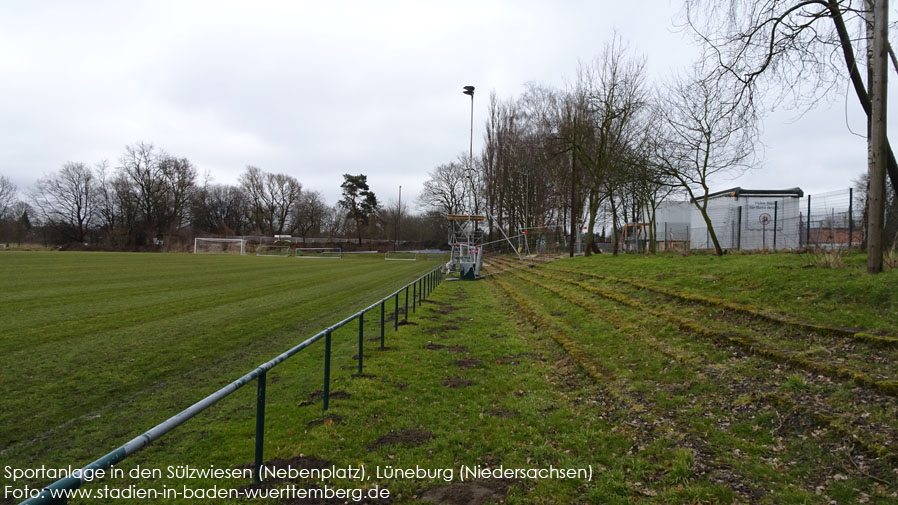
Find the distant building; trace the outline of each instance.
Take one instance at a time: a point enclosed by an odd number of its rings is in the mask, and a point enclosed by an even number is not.
[[[792,249],[802,247],[801,234],[802,226],[798,201],[805,195],[800,188],[776,190],[756,190],[737,187],[713,193],[708,196],[708,214],[721,247],[725,249],[759,250],[768,249]],[[664,201],[657,208],[655,219],[657,250],[665,250],[675,248],[710,249],[714,247],[706,223],[692,201]]]
[[[773,248],[774,235],[776,235],[777,249],[789,249],[799,247],[801,226],[799,214],[799,201],[804,195],[800,188],[777,190],[754,190],[737,187],[710,194],[708,198],[708,213],[721,247],[728,249],[757,250]],[[692,213],[690,239],[692,249],[713,248],[705,222],[696,208]]]

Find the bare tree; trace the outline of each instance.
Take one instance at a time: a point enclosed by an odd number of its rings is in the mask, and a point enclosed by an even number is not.
[[[716,176],[746,169],[754,161],[757,118],[750,107],[736,107],[733,101],[731,92],[721,80],[700,77],[697,70],[693,79],[679,79],[670,84],[665,93],[658,96],[656,113],[658,118],[654,157],[658,172],[673,179],[685,191],[700,213],[705,222],[717,255],[724,254],[707,211],[710,179]]]
[[[294,211],[293,222],[296,223],[294,227],[302,239],[303,243],[309,233],[321,230],[328,208],[321,194],[316,191],[303,191],[297,203],[294,207]]]
[[[163,231],[176,231],[184,225],[188,215],[189,203],[196,188],[196,182],[197,173],[196,169],[188,159],[164,154],[158,160],[159,174],[162,180],[164,204],[159,207],[160,212],[156,219],[158,230]]]
[[[158,230],[155,218],[162,213],[161,209],[165,201],[165,186],[159,174],[158,159],[159,153],[152,144],[140,142],[131,146],[126,146],[125,153],[121,158],[120,172],[134,191],[125,191],[124,187],[118,188],[120,197],[133,197],[133,202],[122,202],[127,206],[133,206],[142,221],[144,231],[156,237]],[[118,181],[121,186],[126,181]]]
[[[418,197],[418,202],[421,207],[434,210],[443,214],[462,214],[469,211],[466,207],[466,201],[472,188],[466,175],[466,168],[464,164],[459,162],[451,162],[437,166],[429,175],[431,177],[425,182],[422,191]]]
[[[261,233],[270,235],[292,233],[293,225],[291,218],[301,195],[302,185],[292,176],[265,172],[256,167],[248,166],[246,172],[240,176],[241,185],[248,196],[251,222]]]
[[[17,191],[17,187],[8,177],[0,175],[0,220],[8,219],[11,213]]]
[[[739,102],[753,104],[756,95],[773,90],[780,98],[791,95],[795,103],[813,103],[847,77],[868,119],[867,135],[869,172],[878,174],[870,179],[870,204],[879,205],[882,201],[884,180],[877,165],[881,162],[894,190],[898,190],[898,164],[885,132],[886,74],[887,52],[897,72],[898,62],[887,40],[888,20],[888,0],[882,0],[696,0],[687,0],[686,5],[686,22],[698,36],[717,65],[720,74],[739,83]],[[868,272],[881,271],[882,225],[878,209],[868,223],[868,235],[872,235],[868,250]],[[857,58],[852,32],[866,43],[867,58]],[[868,64],[866,85],[861,72],[864,62]]]
[[[240,187],[230,185],[212,184],[207,184],[196,192],[193,202],[193,208],[191,215],[194,227],[222,235],[239,235],[243,233],[247,223],[245,218],[248,214],[246,197]]]
[[[608,199],[611,205],[614,227],[614,253],[617,252],[618,209],[616,201],[621,195],[616,192],[628,177],[624,172],[630,164],[628,157],[634,148],[629,144],[639,135],[634,128],[638,123],[636,119],[646,105],[644,59],[630,56],[627,48],[618,37],[606,46],[601,57],[591,65],[581,67],[579,75],[580,86],[585,90],[589,115],[590,133],[575,152],[588,172],[588,192],[587,256],[594,251],[594,229],[599,208],[603,200]]]
[[[66,239],[78,242],[84,242],[96,212],[96,200],[97,185],[93,172],[85,164],[68,162],[57,172],[38,180],[32,193],[32,199],[42,218],[46,222],[59,228]]]

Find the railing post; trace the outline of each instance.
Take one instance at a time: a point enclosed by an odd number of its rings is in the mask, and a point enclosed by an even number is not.
[[[325,338],[325,349],[324,372],[323,399],[323,410],[327,410],[329,406],[330,376],[331,343],[331,331],[327,330]]]
[[[417,281],[415,281],[412,285],[412,309],[414,313],[416,310],[416,305],[417,295],[416,291],[417,287]]]
[[[408,310],[409,292],[409,288],[407,285],[405,288],[405,297],[404,316],[404,320],[407,324],[408,320]]]
[[[382,300],[381,306],[380,323],[380,332],[381,340],[380,345],[382,350],[384,348],[385,340],[385,300]]]
[[[398,319],[399,297],[399,292],[397,292],[395,296],[394,318],[394,331],[398,330]]]
[[[258,484],[261,480],[261,467],[263,459],[264,425],[266,395],[266,371],[262,371],[258,376],[257,399],[256,427],[255,444],[255,452],[253,476],[253,482]]]
[[[363,348],[364,326],[364,312],[359,315],[359,329],[358,352],[358,373],[360,376],[363,372]]]

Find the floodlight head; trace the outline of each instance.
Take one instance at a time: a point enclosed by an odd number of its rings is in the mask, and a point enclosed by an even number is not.
[[[464,86],[464,90],[463,93],[467,95],[469,95],[473,97],[475,88],[476,87],[468,85],[470,86]]]

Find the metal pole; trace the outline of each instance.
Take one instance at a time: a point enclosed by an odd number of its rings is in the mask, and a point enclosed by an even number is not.
[[[471,103],[470,126],[470,136],[469,157],[470,163],[469,168],[473,171],[473,123],[474,97],[473,86],[470,93],[471,99]]]
[[[398,319],[399,297],[399,293],[397,292],[395,296],[394,318],[394,330],[398,330]]]
[[[810,236],[811,214],[811,195],[808,195],[808,199],[806,219],[806,247],[810,247]]]
[[[833,249],[835,244],[834,239],[834,208],[835,207],[831,208],[831,215],[830,232],[831,246]]]
[[[323,410],[327,410],[329,406],[330,376],[331,340],[331,331],[327,331],[325,338],[325,349],[324,372],[323,399]]]
[[[385,300],[381,302],[380,332],[381,340],[380,344],[382,350],[385,345]]]
[[[255,438],[255,453],[253,475],[253,482],[258,484],[261,480],[261,467],[263,459],[264,423],[265,412],[266,376],[266,371],[262,371],[258,376],[257,399],[256,431]]]
[[[407,285],[405,288],[405,297],[404,316],[404,320],[407,324],[408,320],[408,309],[409,293],[409,289]]]
[[[398,245],[400,236],[401,218],[402,209],[401,206],[401,190],[402,186],[400,184],[399,189],[399,194],[397,214],[396,237],[396,241],[394,245],[394,251],[398,250]]]
[[[414,313],[416,310],[416,304],[417,296],[416,291],[417,285],[417,281],[413,283],[412,288],[412,309]]]
[[[364,327],[364,312],[359,315],[359,328],[358,351],[358,373],[360,376],[363,372],[363,349]]]
[[[849,249],[853,246],[853,233],[854,229],[853,220],[853,188],[849,188],[849,200],[848,221],[849,237],[848,241],[848,245]]]
[[[742,206],[738,206],[738,217],[737,240],[737,250],[741,250],[741,246],[742,224],[742,210],[743,210]]]
[[[776,250],[777,233],[778,219],[778,201],[775,201],[774,212],[774,217],[773,240],[773,247],[774,253]]]

